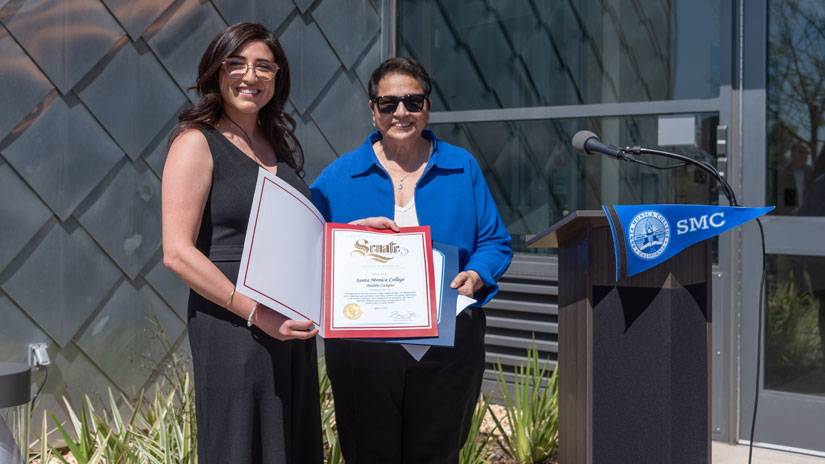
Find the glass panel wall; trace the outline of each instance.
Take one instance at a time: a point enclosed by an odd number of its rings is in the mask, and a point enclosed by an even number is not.
[[[524,1],[492,0],[400,0],[398,7],[398,55],[415,57],[432,73],[435,83],[433,110],[440,111],[643,101],[717,97],[719,93],[720,0],[640,0],[632,2],[617,0]]]
[[[774,215],[824,216],[825,211],[825,51],[825,4],[820,0],[771,0],[769,14],[768,70],[767,173],[767,203],[777,206]]]
[[[473,153],[479,162],[514,241],[514,249],[524,253],[526,236],[540,232],[570,212],[580,209],[599,209],[602,204],[679,203],[714,203],[718,195],[715,183],[703,172],[691,166],[662,170],[621,162],[597,155],[584,156],[573,150],[569,141],[577,131],[585,129],[601,134],[604,139],[621,146],[640,144],[653,148],[660,136],[660,116],[640,116],[577,119],[444,124],[432,125],[436,134],[448,142],[465,147]],[[710,162],[715,162],[715,131],[719,118],[714,112],[683,116],[694,121],[693,143],[658,147]],[[669,161],[648,157],[638,157],[645,161],[665,166],[674,166]]]
[[[296,133],[306,153],[305,179],[309,182],[339,154],[358,146],[371,128],[365,83],[380,59],[382,1],[119,0],[56,1],[44,0],[0,1],[0,204],[0,362],[25,362],[28,343],[47,343],[52,362],[34,417],[41,417],[40,408],[61,415],[64,396],[76,403],[85,393],[94,398],[109,391],[131,395],[158,379],[155,370],[164,366],[171,345],[186,360],[189,346],[185,331],[189,289],[163,265],[161,246],[161,180],[169,136],[180,110],[190,103],[199,58],[213,37],[232,23],[257,20],[276,32],[289,60],[292,83],[288,109],[297,122]]]
[[[764,385],[768,389],[799,393],[825,395],[825,257],[780,255],[770,255],[767,262],[768,268],[766,294],[765,372]]]

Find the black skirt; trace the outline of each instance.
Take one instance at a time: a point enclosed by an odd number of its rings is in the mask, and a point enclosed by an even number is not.
[[[245,320],[206,300],[192,290],[190,294],[188,331],[193,360],[198,434],[198,455],[200,464],[291,463],[318,463],[323,461],[316,351],[315,340],[282,342],[272,338],[255,327],[247,328]],[[234,282],[237,275],[239,261],[214,263]]]

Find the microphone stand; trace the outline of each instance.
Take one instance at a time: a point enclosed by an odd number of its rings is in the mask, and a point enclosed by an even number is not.
[[[635,159],[632,155],[636,155],[647,154],[660,156],[680,161],[686,164],[691,164],[698,167],[713,177],[720,185],[724,194],[731,206],[739,206],[734,192],[731,186],[715,167],[706,162],[697,160],[681,154],[646,148],[639,146],[623,147],[616,159],[633,162],[656,168],[664,168]]]
[[[716,168],[707,162],[701,161],[679,154],[636,146],[622,148],[617,155],[617,159],[633,162],[659,169],[665,168],[635,159],[632,155],[648,154],[660,156],[680,161],[685,164],[695,165],[715,178],[721,187],[723,192],[731,206],[739,206],[734,192],[731,186]],[[753,410],[751,421],[750,434],[748,449],[748,463],[751,463],[756,425],[756,421],[759,402],[759,385],[761,377],[761,367],[763,320],[763,298],[766,281],[766,254],[765,237],[761,219],[757,217],[756,221],[760,231],[762,254],[762,272],[760,283],[759,300],[757,310],[758,314],[757,343],[756,376]]]

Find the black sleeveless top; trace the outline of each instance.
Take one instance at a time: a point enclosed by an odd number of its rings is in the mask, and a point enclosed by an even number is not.
[[[206,203],[197,240],[196,247],[214,262],[229,261],[240,261],[258,174],[259,165],[246,155],[217,130],[210,128],[201,130],[208,143],[213,161],[212,185]],[[307,185],[286,162],[278,161],[277,166],[277,177],[285,181],[308,198],[312,195]]]

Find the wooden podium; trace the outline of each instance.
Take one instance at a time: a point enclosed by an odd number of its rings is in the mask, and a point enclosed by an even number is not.
[[[630,278],[625,277],[616,282],[614,245],[608,223],[603,211],[576,211],[528,241],[528,246],[535,248],[558,248],[559,266],[559,452],[561,464],[646,463],[678,463],[693,464],[710,462],[710,353],[711,255],[708,241],[697,244],[656,267]],[[624,254],[622,240],[618,252]]]

